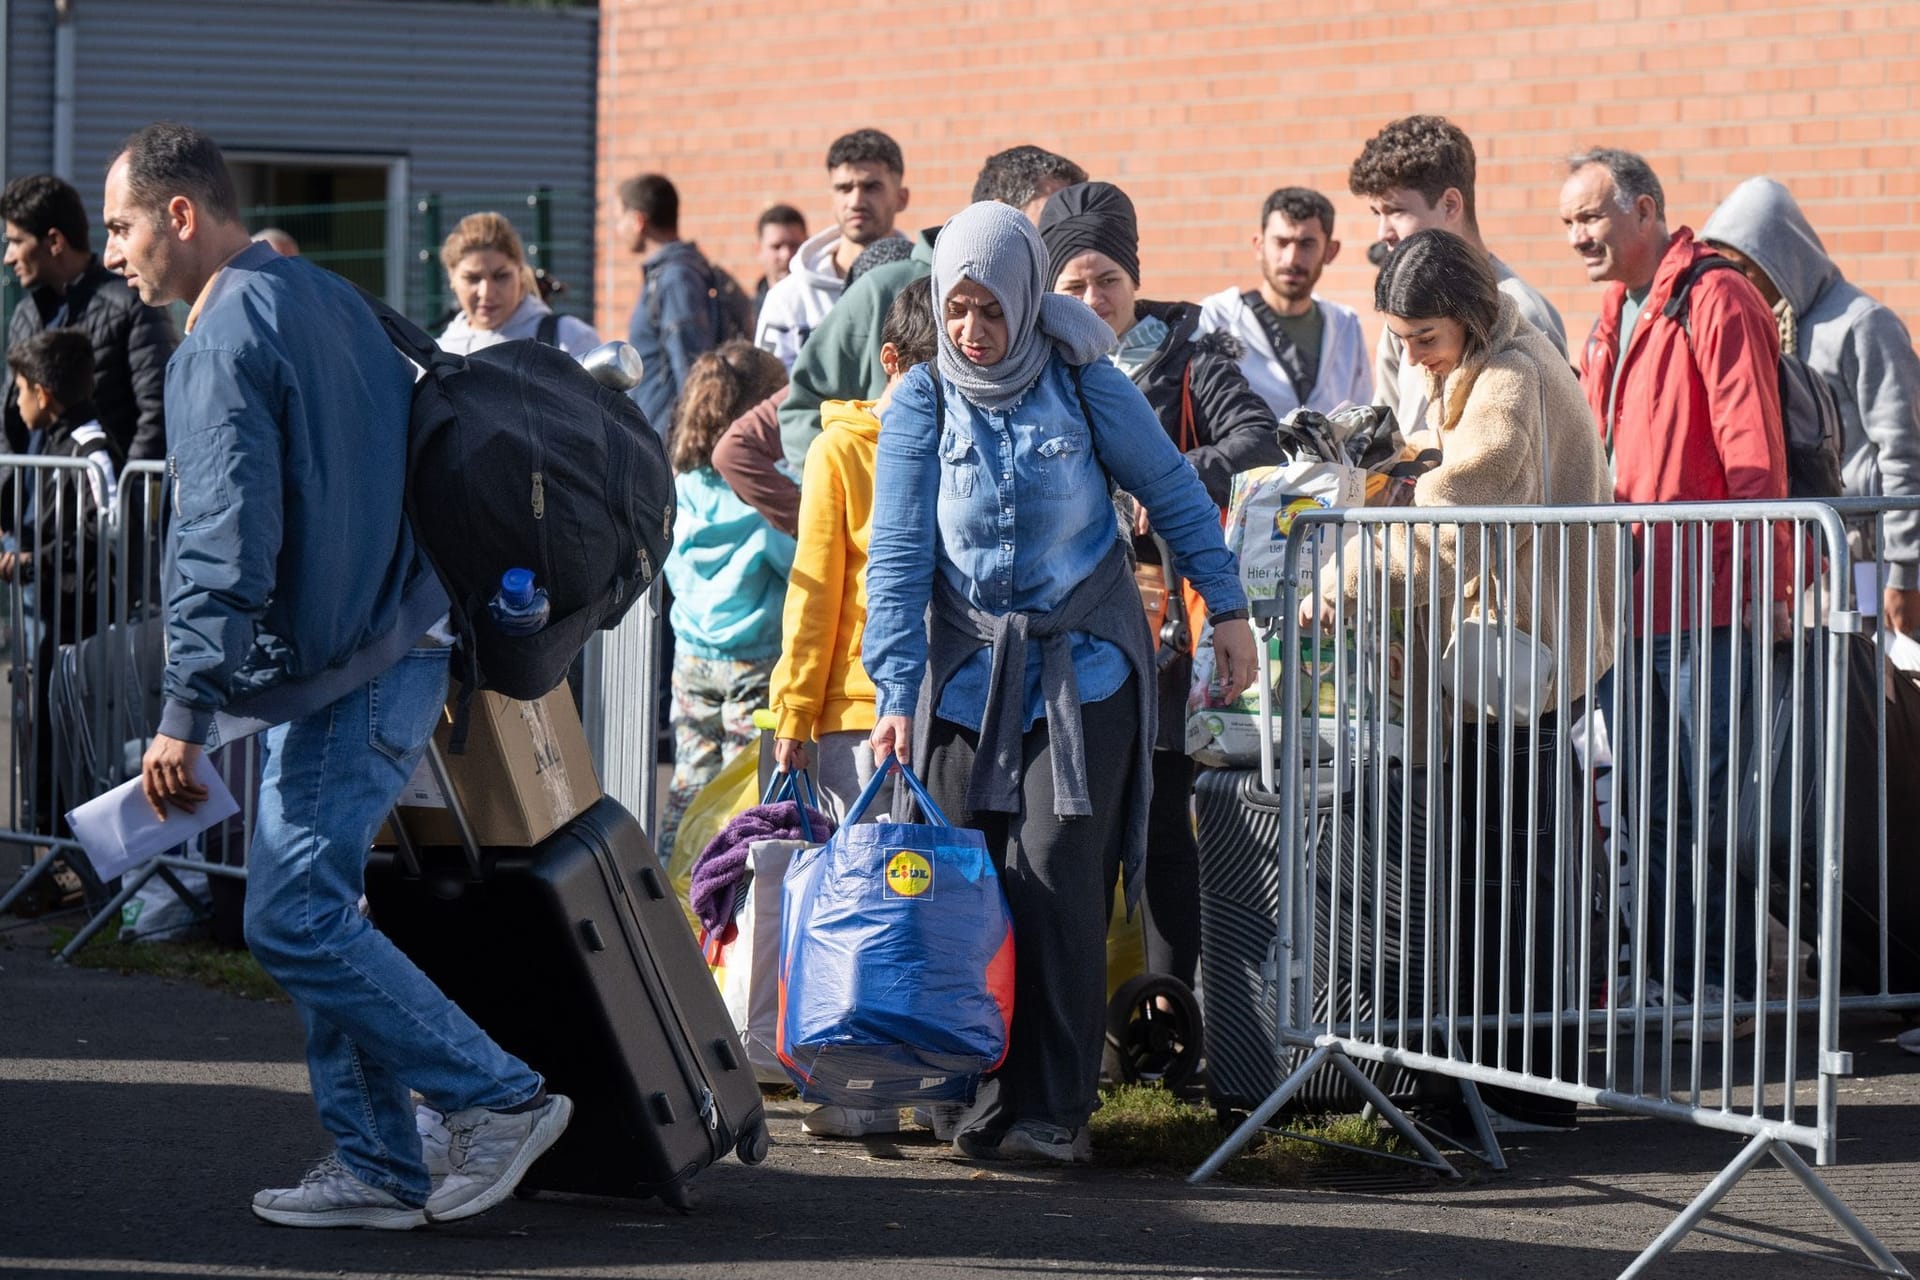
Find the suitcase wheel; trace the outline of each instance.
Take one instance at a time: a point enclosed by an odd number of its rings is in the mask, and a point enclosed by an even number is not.
[[[683,1179],[669,1184],[654,1192],[665,1206],[685,1215],[690,1214],[692,1203],[689,1182]]]
[[[1141,974],[1122,985],[1109,1003],[1106,1040],[1122,1080],[1128,1083],[1157,1082],[1169,1089],[1179,1089],[1194,1079],[1204,1050],[1200,1010],[1192,991],[1175,977],[1158,974]]]
[[[760,1164],[767,1157],[770,1147],[770,1136],[764,1121],[759,1121],[741,1136],[736,1146],[736,1155],[742,1163],[750,1166]]]

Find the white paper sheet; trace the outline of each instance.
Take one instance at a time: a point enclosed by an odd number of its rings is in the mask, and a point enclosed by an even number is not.
[[[192,813],[173,806],[165,823],[156,818],[141,788],[141,777],[136,777],[67,813],[68,821],[102,882],[108,881],[185,842],[223,820],[238,813],[239,806],[205,753],[199,754],[193,778],[208,790],[208,798]]]

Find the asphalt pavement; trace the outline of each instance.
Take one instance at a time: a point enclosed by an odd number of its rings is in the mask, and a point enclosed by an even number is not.
[[[185,982],[62,967],[49,960],[44,929],[31,926],[0,935],[0,1277],[270,1277],[274,1280],[405,1277],[726,1277],[731,1280],[1053,1276],[1222,1277],[1614,1277],[1739,1149],[1739,1140],[1663,1121],[1584,1111],[1578,1130],[1509,1144],[1510,1172],[1384,1195],[1359,1177],[1356,1190],[1271,1191],[1104,1170],[1020,1172],[965,1164],[920,1134],[864,1143],[811,1140],[799,1133],[800,1104],[776,1106],[773,1154],[757,1169],[729,1161],[702,1173],[688,1217],[647,1201],[515,1200],[473,1221],[409,1233],[295,1231],[257,1223],[246,1206],[257,1187],[292,1183],[328,1147],[306,1091],[300,1023],[289,1005],[252,1002]],[[1844,1036],[1858,1074],[1843,1084],[1841,1163],[1824,1173],[1850,1206],[1910,1266],[1920,1265],[1920,1059],[1893,1046],[1900,1020],[1877,1015],[1848,1020]],[[1818,1206],[1771,1163],[1747,1178],[1725,1204],[1722,1226],[1773,1232],[1804,1249],[1834,1238]],[[1652,1273],[1675,1278],[1845,1275],[1841,1269],[1696,1234]]]

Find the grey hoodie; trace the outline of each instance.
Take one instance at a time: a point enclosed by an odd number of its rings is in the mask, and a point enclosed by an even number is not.
[[[1700,239],[1734,248],[1763,270],[1792,309],[1798,355],[1831,383],[1845,423],[1843,477],[1850,496],[1920,496],[1920,364],[1906,326],[1895,313],[1846,280],[1786,187],[1770,178],[1753,178],[1739,185],[1705,222]],[[1920,513],[1902,512],[1886,517],[1884,552],[1890,564],[1891,586],[1907,589],[1920,588]]]

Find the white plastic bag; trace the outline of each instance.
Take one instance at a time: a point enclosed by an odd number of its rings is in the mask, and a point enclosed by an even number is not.
[[[796,853],[817,843],[798,840],[760,840],[748,845],[747,866],[751,877],[735,919],[736,935],[722,950],[713,970],[726,1006],[757,1079],[763,1083],[789,1083],[776,1053],[783,884],[788,865]]]

